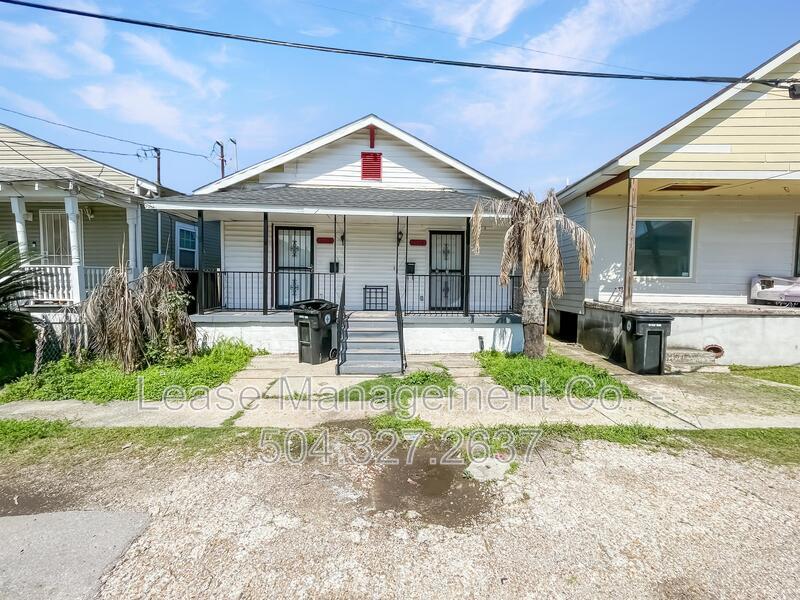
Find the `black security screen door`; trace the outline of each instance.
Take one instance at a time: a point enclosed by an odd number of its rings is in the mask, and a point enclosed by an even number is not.
[[[306,300],[313,297],[313,280],[312,276],[314,255],[313,248],[313,228],[297,228],[277,227],[275,242],[276,270],[275,279],[277,308],[289,308],[292,303],[302,300]]]
[[[430,232],[430,310],[463,310],[463,268],[464,236],[463,232]]]

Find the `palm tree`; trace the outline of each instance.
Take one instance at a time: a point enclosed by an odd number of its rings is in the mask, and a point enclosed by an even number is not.
[[[585,282],[590,272],[594,249],[593,239],[585,229],[565,215],[558,201],[555,191],[550,189],[544,202],[538,203],[532,193],[523,193],[515,199],[495,200],[477,203],[474,210],[471,246],[474,255],[480,252],[481,218],[486,208],[491,210],[498,221],[508,225],[504,240],[500,269],[500,285],[507,286],[513,273],[521,276],[522,308],[522,319],[524,339],[524,354],[532,358],[539,358],[545,355],[544,331],[545,317],[541,291],[541,280],[544,275],[547,289],[555,296],[563,295],[564,288],[564,270],[560,242],[571,242],[576,246],[580,277]]]
[[[30,313],[21,309],[22,304],[33,297],[33,291],[35,287],[35,271],[20,268],[30,258],[21,255],[17,244],[8,244],[0,238],[0,344],[7,343],[20,347],[30,344],[33,333],[33,322]]]

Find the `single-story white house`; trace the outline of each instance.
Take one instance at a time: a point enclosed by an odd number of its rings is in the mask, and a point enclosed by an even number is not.
[[[622,312],[670,314],[674,317],[668,348],[712,351],[720,364],[775,365],[800,363],[800,306],[757,303],[751,296],[751,281],[758,276],[799,277],[800,273],[800,103],[798,91],[761,84],[737,84],[728,87],[558,194],[566,213],[589,229],[597,245],[591,278],[585,283],[579,279],[573,252],[567,246],[567,292],[553,301],[549,324],[550,332],[583,344],[586,348],[610,356],[619,353]],[[747,76],[755,79],[800,78],[800,42],[765,62]]]
[[[376,116],[371,114],[290,150],[197,189],[192,195],[155,199],[146,204],[151,208],[197,216],[201,239],[206,221],[221,221],[221,269],[207,268],[201,254],[197,313],[193,317],[202,335],[210,339],[230,335],[277,353],[297,352],[298,340],[290,309],[294,302],[317,297],[339,304],[339,372],[384,372],[401,370],[406,353],[472,352],[484,347],[518,351],[523,346],[514,284],[501,288],[498,274],[504,230],[489,213],[480,224],[471,222],[474,205],[488,198],[514,198],[515,191]],[[470,256],[469,241],[472,227],[483,227],[480,255]]]

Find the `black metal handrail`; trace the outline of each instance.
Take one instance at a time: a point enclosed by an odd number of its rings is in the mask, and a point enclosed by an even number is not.
[[[339,375],[341,365],[346,361],[347,331],[347,327],[345,305],[345,295],[346,277],[342,278],[340,297],[337,312],[337,324],[336,328],[337,334],[337,353],[336,374]]]
[[[404,314],[433,314],[452,315],[456,314],[479,315],[518,314],[522,308],[518,291],[521,280],[519,276],[512,276],[509,285],[501,287],[499,275],[465,275],[457,273],[433,273],[428,275],[407,275],[405,282],[405,294],[407,301],[404,310]],[[464,286],[466,278],[469,285]]]
[[[251,271],[209,270],[203,272],[204,309],[223,311],[259,311],[270,312],[288,310],[292,302],[313,299],[324,299],[332,302],[336,301],[337,283],[335,273],[314,273],[304,270],[293,270],[285,269],[278,271]],[[185,270],[190,279],[190,292],[195,298],[199,297],[197,286],[199,282],[199,275],[197,270]],[[287,301],[287,305],[279,307],[281,300]],[[263,277],[268,278],[265,286]]]
[[[395,295],[395,311],[400,349],[401,365],[401,373],[404,374],[407,367],[406,352],[405,352],[403,324],[403,308],[400,295],[398,278],[396,276]]]

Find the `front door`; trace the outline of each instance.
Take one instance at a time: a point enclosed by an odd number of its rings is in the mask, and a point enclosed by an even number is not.
[[[454,311],[463,309],[463,296],[464,232],[430,232],[430,310],[437,310]]]
[[[277,227],[275,245],[275,272],[276,304],[278,308],[288,308],[295,302],[309,299],[313,297],[313,263],[314,259],[313,244],[313,228],[299,227],[295,228],[285,227]]]

